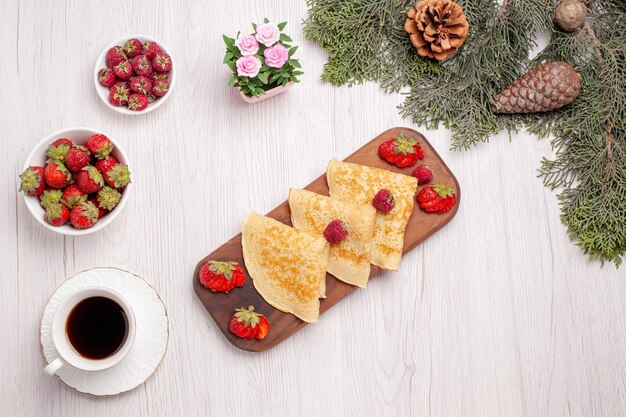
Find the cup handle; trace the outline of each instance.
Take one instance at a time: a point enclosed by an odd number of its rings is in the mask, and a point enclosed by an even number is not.
[[[60,357],[54,360],[47,365],[43,370],[48,376],[51,376],[55,374],[65,363]]]

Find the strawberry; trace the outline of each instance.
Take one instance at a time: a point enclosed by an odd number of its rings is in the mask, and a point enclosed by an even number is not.
[[[61,138],[56,140],[48,147],[47,154],[49,160],[56,160],[62,162],[64,162],[65,157],[68,152],[73,145],[73,142],[66,138]]]
[[[153,84],[150,78],[143,76],[133,76],[129,81],[129,86],[132,91],[141,93],[146,94],[153,89]]]
[[[111,155],[103,159],[100,159],[96,161],[95,166],[103,175],[106,182],[107,178],[106,173],[116,165],[120,163],[119,162],[115,156]]]
[[[52,203],[45,208],[44,219],[50,224],[56,227],[64,225],[68,221],[70,217],[70,211],[67,207],[62,204],[58,203]]]
[[[52,142],[53,143],[49,146],[57,146],[62,144],[65,145],[73,146],[74,144],[75,143],[71,140],[67,138],[59,138]]]
[[[270,326],[270,324],[268,320],[265,316],[261,315],[260,315],[259,319],[260,319],[259,323],[257,327],[258,328],[257,333],[255,337],[260,340],[265,338],[269,332]]]
[[[213,292],[223,292],[227,293],[236,286],[241,287],[245,281],[245,275],[241,266],[235,262],[228,262],[209,260],[201,269],[199,275],[201,284]]]
[[[19,175],[21,182],[20,186],[19,191],[27,195],[38,196],[43,195],[45,187],[44,176],[44,168],[37,166],[29,166],[23,173]]]
[[[145,94],[139,93],[134,93],[129,97],[128,102],[128,109],[136,111],[141,111],[145,110],[148,106],[149,102],[148,98]]]
[[[438,214],[442,214],[447,212],[453,207],[457,200],[457,198],[452,188],[442,184],[438,184],[433,186],[428,186],[424,188],[417,193],[416,199],[421,209],[429,213],[435,212]]]
[[[113,145],[111,141],[105,135],[101,134],[95,134],[90,137],[85,145],[89,152],[94,155],[98,159],[103,159],[108,157],[113,150]]]
[[[335,219],[330,222],[326,227],[323,233],[324,236],[329,243],[334,244],[339,243],[344,240],[348,236],[348,232],[344,224],[341,220]]]
[[[161,79],[157,79],[154,84],[152,88],[152,92],[155,96],[160,97],[164,96],[169,90],[169,85],[170,87],[169,81]]]
[[[241,338],[252,339],[263,339],[268,333],[270,328],[270,324],[266,317],[261,314],[254,311],[255,307],[251,305],[247,309],[241,308],[236,310],[230,321],[229,328],[232,333]]]
[[[60,202],[67,206],[71,210],[73,209],[87,200],[87,194],[81,191],[76,184],[71,184],[64,190],[62,194],[62,198]]]
[[[391,164],[395,165],[398,167],[402,168],[414,165],[418,159],[424,158],[424,152],[415,138],[406,138],[402,132],[398,137],[386,141],[379,146],[379,156]]]
[[[98,210],[98,219],[100,219],[105,216],[108,212],[106,209],[99,207],[97,199],[97,194],[96,196],[95,194],[88,198],[88,202],[89,201],[95,205]]]
[[[86,201],[81,204],[75,208],[70,212],[70,221],[73,226],[78,229],[86,229],[91,227],[97,223],[99,217],[99,211],[97,207],[90,201]]]
[[[83,167],[89,164],[90,160],[90,154],[87,148],[83,146],[79,145],[74,145],[68,152],[65,158],[65,164],[68,169],[72,172],[76,172],[80,171]]]
[[[50,161],[44,169],[44,177],[46,184],[52,188],[59,189],[65,188],[69,183],[71,181],[72,177],[70,173],[63,163],[59,161]]]
[[[126,55],[122,47],[118,46],[114,46],[107,52],[105,60],[107,67],[112,68],[119,64],[127,59]]]
[[[418,179],[418,184],[421,185],[427,184],[432,178],[433,174],[431,170],[425,165],[420,165],[412,172],[412,176]]]
[[[103,175],[105,180],[106,184],[113,188],[123,188],[131,182],[130,173],[127,165],[118,163]]]
[[[133,38],[134,39],[130,39],[125,43],[124,48],[125,53],[128,58],[133,58],[141,54],[143,49],[143,45],[139,39]]]
[[[130,61],[126,60],[119,63],[113,67],[113,71],[116,77],[122,80],[126,80],[130,78],[133,74],[133,67]]]
[[[109,93],[109,101],[112,105],[117,106],[127,105],[129,94],[130,96],[130,90],[124,84],[116,84],[110,88]]]
[[[52,204],[58,203],[62,203],[62,199],[63,193],[61,190],[53,189],[46,189],[40,197],[40,203],[43,208],[46,208]]]
[[[103,68],[99,70],[98,75],[98,80],[101,85],[107,87],[112,87],[117,81],[117,79],[113,71],[109,68]]]
[[[86,194],[89,194],[97,192],[101,189],[104,184],[103,176],[96,168],[90,165],[86,165],[78,174],[77,172],[76,184],[81,191]]]
[[[96,199],[98,208],[107,210],[108,211],[112,211],[118,204],[122,196],[120,192],[116,189],[108,186],[104,186],[97,194]]]
[[[157,72],[162,72],[160,73],[168,72],[172,67],[172,61],[170,56],[166,53],[161,52],[156,54],[152,60],[152,68]]]
[[[150,41],[146,41],[143,46],[143,50],[142,52],[148,59],[152,60],[158,53],[162,53],[162,50],[159,45],[155,43]]]
[[[419,191],[416,196],[418,203],[422,209],[428,212],[436,211],[436,207],[441,199],[441,197],[433,187],[428,186]]]
[[[150,60],[144,55],[139,55],[132,59],[132,66],[135,73],[139,76],[145,76],[147,77],[151,75],[153,71],[152,65],[150,64]]]
[[[113,188],[120,188],[126,185],[130,182],[130,174],[128,171],[128,167],[124,165],[123,167],[117,168],[113,176],[117,182],[121,186],[116,187],[116,183],[109,175],[113,168],[119,165],[119,161],[112,155],[104,159],[97,161],[95,165],[96,167],[102,174],[106,184]]]
[[[377,193],[373,199],[372,204],[378,212],[386,213],[390,211],[394,208],[395,204],[395,200],[392,194],[389,190],[385,189],[380,189]]]

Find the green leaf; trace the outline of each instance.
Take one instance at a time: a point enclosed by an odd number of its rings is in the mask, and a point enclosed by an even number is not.
[[[231,61],[234,56],[235,55],[231,52],[229,52],[225,54],[223,61],[223,63],[227,63],[227,62]]]
[[[282,31],[286,27],[287,23],[288,22],[282,22],[277,25],[277,27]]]
[[[234,84],[237,79],[237,75],[233,74],[233,76],[232,74],[228,80],[227,85],[228,86],[234,85]]]
[[[223,39],[226,46],[230,48],[235,47],[235,43],[234,45],[235,39],[228,37],[225,35],[223,35]]]
[[[264,84],[267,84],[268,82],[269,77],[270,73],[269,71],[264,71],[266,72],[260,72],[258,76],[259,80]]]
[[[237,71],[235,62],[231,61],[224,62],[231,70],[232,71],[236,73]]]
[[[283,33],[281,33],[279,39],[280,42],[292,42],[292,39],[287,35]]]
[[[290,59],[286,62],[290,65],[295,68],[301,68],[301,66],[298,60],[294,59]]]
[[[255,33],[257,29],[257,25],[256,23],[252,23],[252,26]]]
[[[269,24],[269,19],[268,18],[264,18],[263,21],[263,22],[267,24],[268,22]]]
[[[290,57],[297,51],[298,47],[299,46],[294,46],[289,49],[289,57]]]

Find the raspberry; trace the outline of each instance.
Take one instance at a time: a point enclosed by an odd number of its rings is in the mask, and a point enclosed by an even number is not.
[[[328,224],[323,233],[324,236],[329,243],[334,244],[339,243],[344,240],[348,236],[348,232],[345,227],[345,226],[341,220],[335,219]]]
[[[395,204],[395,200],[392,194],[388,189],[382,189],[377,192],[371,204],[380,212],[386,213],[390,211],[394,208]]]
[[[117,81],[117,79],[113,71],[109,68],[103,68],[99,70],[98,75],[98,80],[101,85],[107,87],[112,87]]]
[[[418,180],[418,184],[421,185],[426,184],[431,181],[433,174],[431,170],[425,165],[418,165],[420,166],[416,167],[412,174],[412,176],[416,177]]]

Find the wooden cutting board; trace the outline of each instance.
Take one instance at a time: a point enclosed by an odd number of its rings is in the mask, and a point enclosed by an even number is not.
[[[247,351],[258,352],[267,350],[277,345],[307,324],[293,315],[277,310],[267,303],[255,290],[252,280],[247,273],[242,253],[241,232],[203,259],[197,264],[193,278],[194,291],[225,337],[236,347]],[[432,184],[441,183],[452,187],[457,193],[457,204],[448,212],[442,215],[430,214],[422,211],[416,203],[405,233],[403,253],[406,253],[447,224],[456,214],[460,201],[461,190],[455,177],[424,136],[412,129],[397,127],[384,132],[348,157],[343,161],[382,168],[409,175],[418,164],[426,164],[433,172]],[[199,283],[199,270],[209,260],[235,261],[242,265],[246,274],[246,281],[244,287],[232,289],[228,294],[211,292]],[[402,131],[407,136],[417,138],[425,153],[425,158],[421,160],[413,167],[401,169],[389,164],[378,156],[378,148],[380,144],[389,139],[397,137]],[[246,307],[253,304],[257,311],[265,315],[272,326],[266,338],[262,340],[249,340],[236,337],[229,330],[229,321],[236,308]],[[320,300],[320,315],[358,288],[338,280],[327,273],[326,282],[326,298]],[[266,215],[291,226],[289,203],[285,201]],[[325,173],[304,188],[328,196],[328,188]],[[381,270],[372,264],[370,278],[378,274]],[[289,190],[284,190],[286,197]],[[321,315],[320,322],[325,319]]]

